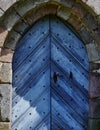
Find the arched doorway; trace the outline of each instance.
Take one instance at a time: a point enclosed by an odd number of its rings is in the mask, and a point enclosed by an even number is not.
[[[80,39],[71,29],[55,16],[46,16],[33,25],[29,32],[23,37],[16,47],[15,53],[13,59],[13,91],[12,114],[12,130],[51,130],[49,129],[56,130],[82,130],[87,129],[88,125],[88,71],[89,67],[88,62],[88,57],[83,43]]]

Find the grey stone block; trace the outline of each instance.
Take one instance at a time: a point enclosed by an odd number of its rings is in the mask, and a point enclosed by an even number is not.
[[[93,39],[92,35],[88,29],[86,28],[88,27],[83,27],[82,29],[81,27],[80,34],[80,35],[85,43],[86,44],[87,44],[93,41]]]
[[[0,28],[0,47],[2,47],[6,38],[6,37],[8,33],[8,31],[2,28]]]
[[[22,35],[27,29],[28,27],[29,29],[29,25],[22,20],[19,20],[16,24],[13,29],[17,32],[21,34]]]
[[[88,53],[89,61],[93,61],[100,60],[100,55],[98,51],[97,45],[93,42],[91,43],[86,45],[86,48]]]
[[[11,83],[12,81],[12,64],[10,63],[4,63],[0,62],[0,82],[3,83]]]
[[[16,11],[22,16],[25,14],[27,14],[25,13],[32,9],[38,5],[42,4],[49,1],[50,0],[29,0],[31,1],[27,0],[22,0],[24,1],[19,1],[19,4],[16,4],[15,7]]]
[[[13,54],[14,52],[9,49],[3,48],[1,50],[0,58],[0,62],[7,63],[12,63]]]
[[[11,119],[11,85],[7,84],[0,84],[0,122],[4,121],[2,122],[6,121],[4,122],[9,122]]]
[[[93,14],[87,13],[85,17],[84,17],[87,23],[90,23],[88,24],[92,27],[90,28],[95,28],[97,23],[95,16],[91,15]]]
[[[20,18],[20,17],[16,12],[14,8],[13,7],[11,8],[10,9],[6,11],[6,14],[5,12],[3,16],[0,20],[0,27],[3,28],[8,29],[6,30],[10,31],[14,25]]]
[[[0,0],[0,8],[1,8],[5,11],[14,3],[17,1],[15,0]]]
[[[18,33],[13,30],[10,32],[9,33],[9,34],[5,42],[4,47],[12,50],[15,50],[16,45],[19,40],[22,36]]]
[[[7,122],[0,122],[0,130],[11,130],[11,123]]]
[[[61,8],[58,8],[57,13],[57,15],[65,20],[66,20],[70,17],[71,13],[72,12],[68,11],[69,10],[63,7],[59,7]]]
[[[70,8],[74,5],[75,1],[76,0],[51,0],[49,1],[54,1],[59,2],[67,6],[67,7],[71,7]]]

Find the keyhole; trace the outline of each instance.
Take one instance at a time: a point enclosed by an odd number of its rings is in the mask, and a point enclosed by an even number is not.
[[[73,79],[73,75],[71,71],[69,77],[71,79]]]
[[[56,83],[58,79],[58,74],[55,72],[54,71],[53,78],[54,82]]]

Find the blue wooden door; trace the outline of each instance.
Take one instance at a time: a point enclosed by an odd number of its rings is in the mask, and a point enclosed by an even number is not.
[[[88,59],[84,44],[74,32],[64,23],[55,16],[48,16],[43,18],[33,25],[29,32],[22,38],[16,47],[15,53],[13,59],[13,89],[12,94],[13,92],[12,99],[12,130],[86,130],[88,126]]]

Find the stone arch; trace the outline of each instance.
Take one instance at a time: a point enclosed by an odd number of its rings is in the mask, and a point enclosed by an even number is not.
[[[93,12],[91,8],[90,8],[81,1],[77,0],[76,1],[72,0],[42,0],[40,1],[36,0],[32,1],[34,0],[28,1],[30,0],[23,1],[25,0],[20,0],[10,7],[1,18],[0,21],[0,33],[4,35],[4,39],[2,39],[1,44],[2,49],[1,54],[0,61],[5,62],[12,62],[12,58],[15,47],[18,42],[24,35],[28,30],[34,23],[35,22],[42,17],[49,14],[53,14],[56,15],[72,26],[74,29],[79,35],[83,41],[85,45],[87,50],[90,63],[90,87],[91,86],[89,91],[90,95],[91,98],[100,96],[100,94],[95,95],[95,92],[93,92],[92,78],[94,81],[96,76],[94,73],[91,73],[92,72],[96,70],[100,67],[100,64],[97,62],[96,64],[95,62],[100,60],[100,42],[99,44],[100,36],[99,38],[100,32],[100,26],[99,28],[100,21],[97,17],[97,15]],[[7,56],[9,56],[9,59],[7,59]],[[8,81],[5,81],[5,83],[8,83]],[[97,78],[98,80],[96,81],[99,81],[99,78]],[[11,78],[9,82],[11,83]],[[5,53],[7,54],[5,57]],[[5,73],[5,72],[6,71],[2,72]]]
[[[98,19],[96,19],[95,13],[89,9],[88,8],[86,5],[81,2],[78,1],[76,2],[72,0],[70,2],[64,1],[62,1],[58,2],[58,0],[54,0],[50,1],[50,0],[38,2],[35,0],[34,2],[22,1],[20,1],[16,3],[9,9],[7,11],[1,20],[1,26],[2,26],[4,30],[8,30],[8,32],[9,32],[3,45],[4,48],[6,48],[14,50],[16,44],[20,38],[24,35],[26,30],[36,21],[40,18],[48,14],[54,14],[61,18],[66,22],[67,22],[77,31],[81,38],[84,42],[86,46],[90,62],[92,60],[98,60],[99,58],[100,47],[99,46],[99,23]],[[95,57],[94,55],[91,51],[95,51]],[[91,48],[93,49],[89,49],[89,46],[93,47]]]

